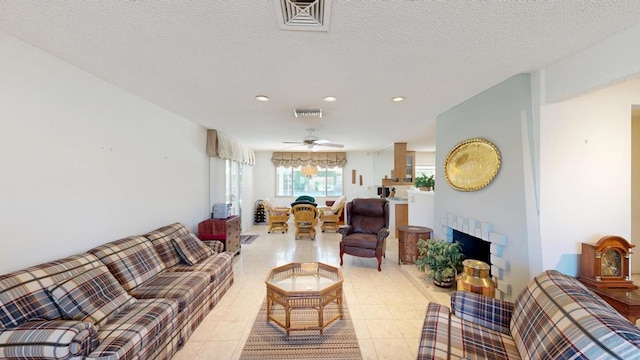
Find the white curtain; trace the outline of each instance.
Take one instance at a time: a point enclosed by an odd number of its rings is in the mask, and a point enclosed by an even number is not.
[[[255,164],[255,155],[254,150],[241,144],[236,140],[217,130],[208,130],[207,137],[207,154],[211,157],[218,157],[222,159],[232,160],[242,164],[253,165]]]
[[[344,167],[347,161],[345,152],[315,152],[317,153],[309,152],[274,152],[272,156],[272,161],[275,166],[288,167],[294,167],[306,165],[313,165],[325,168]]]

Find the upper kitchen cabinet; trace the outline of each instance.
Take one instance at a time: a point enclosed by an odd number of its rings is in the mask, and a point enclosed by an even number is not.
[[[407,151],[407,143],[394,143],[394,168],[392,173],[393,175],[391,179],[383,178],[383,185],[412,185],[415,178],[415,151]]]

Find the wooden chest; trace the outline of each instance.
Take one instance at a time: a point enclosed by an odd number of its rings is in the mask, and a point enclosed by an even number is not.
[[[240,216],[236,215],[235,215],[222,219],[209,219],[201,222],[198,226],[198,237],[202,240],[218,240],[224,243],[224,250],[232,252],[236,254],[240,252]]]

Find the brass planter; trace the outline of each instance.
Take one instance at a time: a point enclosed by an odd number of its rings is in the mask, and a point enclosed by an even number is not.
[[[478,260],[467,259],[462,262],[465,271],[459,275],[457,281],[457,289],[459,290],[468,291],[490,297],[495,297],[495,289],[497,286],[497,280],[490,277],[489,272],[490,268],[488,264]]]

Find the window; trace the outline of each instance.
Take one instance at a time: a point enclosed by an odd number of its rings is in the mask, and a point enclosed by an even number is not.
[[[420,176],[420,175],[424,174],[428,177],[432,175],[435,175],[435,165],[416,165],[416,169],[415,173],[416,177]]]
[[[307,177],[301,173],[301,167],[276,167],[276,196],[288,196],[295,197],[303,195],[307,195],[317,197],[326,197],[339,196],[343,195],[343,183],[342,168],[337,167],[331,168],[318,168],[318,174],[311,177]]]

